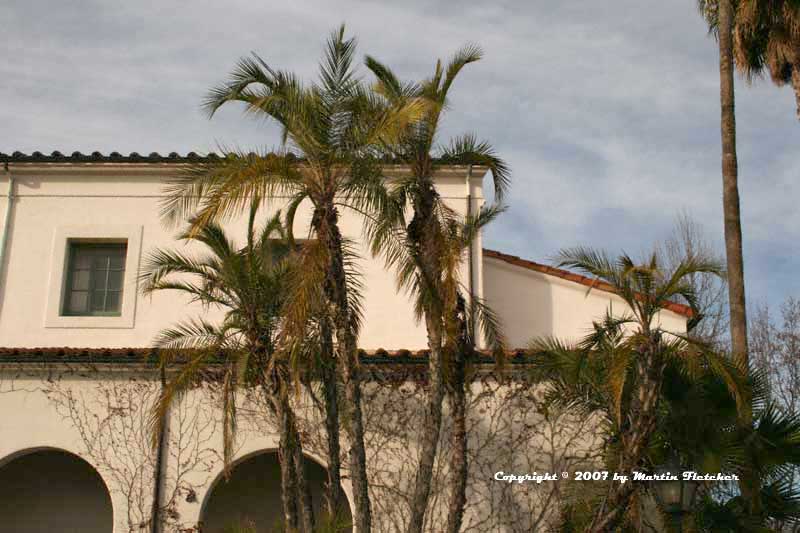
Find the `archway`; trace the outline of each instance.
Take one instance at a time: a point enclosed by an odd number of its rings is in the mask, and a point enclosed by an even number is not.
[[[282,508],[280,486],[280,470],[277,453],[266,451],[247,456],[234,465],[228,480],[221,476],[212,484],[201,513],[202,533],[222,533],[226,531],[234,531],[233,526],[253,525],[258,533],[269,533],[277,531],[282,519]],[[324,495],[324,488],[327,478],[326,470],[313,460],[306,458],[306,470],[316,516],[320,517]],[[352,522],[349,509],[345,509],[346,516],[340,518],[348,524]],[[343,531],[350,531],[349,527]]]
[[[111,500],[107,487],[98,473],[90,464],[76,455],[56,449],[41,449],[22,454],[0,465],[0,529],[22,533],[111,533],[113,529],[113,513]]]

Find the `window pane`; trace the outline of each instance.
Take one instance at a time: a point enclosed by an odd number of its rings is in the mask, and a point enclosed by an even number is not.
[[[122,285],[124,277],[124,271],[108,271],[108,284],[107,289],[111,291],[118,291],[122,289]]]
[[[121,296],[121,292],[108,292],[106,296],[106,312],[120,312]]]
[[[87,269],[91,267],[91,256],[86,251],[81,249],[74,244],[71,246],[72,252],[73,268],[78,269]]]
[[[91,308],[92,311],[102,312],[105,311],[105,302],[104,304],[105,295],[104,291],[96,291],[92,291]]]
[[[109,254],[105,253],[101,250],[94,250],[92,256],[92,270],[106,270],[110,259]]]
[[[120,314],[127,247],[126,243],[71,242],[69,248],[69,269],[66,278],[64,313],[72,315],[116,315]]]
[[[90,274],[89,270],[77,270],[73,272],[72,279],[72,290],[83,291],[89,290]]]
[[[69,296],[68,304],[66,310],[68,314],[85,314],[87,310],[88,292],[72,292]]]
[[[110,262],[110,269],[124,269],[125,267],[126,254],[127,250],[125,245],[120,245],[118,249],[109,254]]]

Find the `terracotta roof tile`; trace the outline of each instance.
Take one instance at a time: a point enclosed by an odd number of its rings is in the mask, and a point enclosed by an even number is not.
[[[0,362],[75,362],[102,363],[106,362],[153,363],[158,362],[158,350],[153,348],[132,347],[126,348],[51,347],[0,347]],[[359,350],[359,359],[366,364],[418,364],[423,363],[427,360],[428,350],[418,350],[414,351],[406,349],[387,350],[382,348],[374,350]],[[524,362],[525,356],[524,349],[508,351],[508,360],[515,362]],[[488,352],[480,352],[478,362],[490,364],[494,361]]]
[[[112,152],[106,155],[98,151],[87,154],[77,151],[67,154],[56,151],[46,154],[39,151],[35,151],[29,154],[18,151],[9,154],[0,152],[0,163],[147,163],[174,163],[179,164],[184,163],[201,163],[221,158],[219,154],[212,152],[202,155],[195,152],[190,152],[184,155],[173,152],[165,155],[155,152],[145,155],[134,152],[124,155],[118,152]],[[461,161],[457,159],[438,159],[437,162],[442,165],[451,165],[468,164],[470,161]],[[401,164],[404,162],[390,159],[384,159],[385,164]],[[250,152],[251,156],[256,154]]]
[[[0,153],[0,162],[5,163],[133,163],[178,163],[199,162],[219,156],[213,153],[203,156],[191,151],[184,156],[174,152],[164,156],[154,151],[148,155],[141,155],[135,151],[125,156],[116,151],[106,155],[96,151],[88,155],[77,151],[67,155],[57,151],[47,154],[37,151],[29,154],[16,151],[10,154]]]

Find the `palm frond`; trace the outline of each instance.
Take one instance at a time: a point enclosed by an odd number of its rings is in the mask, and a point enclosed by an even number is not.
[[[503,367],[505,363],[505,356],[507,348],[507,342],[499,316],[494,311],[483,299],[473,296],[470,305],[470,317],[480,329],[487,347],[492,353],[499,368]],[[477,344],[473,338],[472,344]],[[474,325],[468,329],[473,329]]]
[[[179,372],[162,387],[157,403],[151,410],[147,425],[153,449],[157,446],[160,433],[175,398],[187,390],[196,383],[207,363],[209,358],[214,356],[214,351],[208,350],[197,350],[187,364],[182,366]]]
[[[345,26],[341,25],[338,29],[332,32],[327,40],[325,52],[320,67],[320,77],[324,90],[334,98],[344,96],[356,80],[354,79],[353,62],[356,46],[356,38],[345,39]]]
[[[218,109],[227,102],[240,100],[248,87],[254,84],[259,84],[265,87],[273,87],[278,74],[262,59],[253,52],[252,57],[241,57],[234,70],[229,74],[229,82],[212,89],[206,97],[203,103],[204,109],[211,118]]]
[[[201,319],[187,319],[161,331],[153,341],[154,346],[161,349],[180,351],[190,349],[204,349],[221,350],[226,347],[227,341],[225,329]]]
[[[443,103],[446,98],[453,83],[458,75],[465,66],[471,63],[479,61],[483,56],[483,51],[477,44],[467,44],[458,50],[449,61],[446,69],[441,88],[439,92]]]
[[[508,164],[498,156],[494,148],[486,141],[479,141],[475,135],[470,133],[451,139],[450,144],[439,148],[438,152],[443,163],[473,164],[488,167],[492,174],[495,198],[495,202],[502,202],[510,184],[510,170]]]
[[[291,154],[240,152],[231,151],[220,157],[212,159],[203,164],[187,167],[177,175],[168,179],[164,188],[165,196],[161,203],[161,217],[170,225],[192,217],[192,230],[197,230],[206,223],[230,217],[246,210],[252,197],[264,198],[278,196],[292,190],[295,185],[303,179],[295,163],[295,157]]]
[[[224,472],[227,479],[230,475],[234,450],[235,437],[237,432],[237,392],[238,384],[236,381],[235,372],[229,367],[224,374],[221,399],[221,408],[223,416],[223,460]]]
[[[173,274],[185,274],[201,276],[214,275],[215,266],[213,262],[199,260],[171,250],[156,250],[146,255],[138,276],[139,282],[144,294],[151,294],[165,278]]]

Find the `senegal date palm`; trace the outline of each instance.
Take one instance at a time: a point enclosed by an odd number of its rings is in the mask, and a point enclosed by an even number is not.
[[[247,113],[273,121],[279,126],[283,145],[280,151],[269,154],[229,154],[199,167],[174,181],[165,208],[168,215],[197,209],[197,220],[202,222],[237,214],[253,195],[269,199],[288,197],[288,225],[291,230],[296,210],[303,204],[311,206],[311,217],[308,235],[311,240],[301,255],[303,276],[295,285],[286,314],[288,343],[302,339],[309,317],[319,308],[313,296],[322,288],[334,343],[337,373],[344,393],[343,411],[340,415],[350,448],[348,456],[355,511],[355,525],[360,533],[370,533],[371,517],[365,453],[357,343],[360,321],[359,294],[352,248],[340,230],[340,208],[352,208],[363,213],[381,209],[384,198],[382,172],[374,147],[393,138],[419,112],[420,104],[416,99],[392,108],[383,105],[356,79],[353,67],[355,40],[345,39],[343,27],[330,36],[320,67],[319,81],[306,86],[290,73],[275,70],[259,57],[241,59],[227,82],[211,92],[205,107],[211,114],[230,101],[243,104]]]
[[[696,308],[696,298],[690,276],[700,273],[721,274],[721,269],[712,262],[699,257],[690,257],[668,270],[663,269],[656,253],[639,264],[625,254],[614,260],[603,253],[588,249],[578,248],[561,251],[559,265],[577,269],[609,285],[624,302],[628,310],[618,309],[616,315],[610,311],[604,320],[596,323],[592,332],[576,344],[550,338],[536,340],[532,347],[534,370],[538,378],[547,383],[550,401],[601,415],[605,426],[610,429],[610,453],[606,459],[610,467],[626,476],[633,470],[644,471],[646,454],[656,430],[665,370],[669,364],[678,367],[689,376],[699,376],[709,372],[719,375],[736,399],[737,405],[742,409],[747,400],[740,373],[735,364],[682,332],[665,329],[660,323],[662,309],[677,298]],[[624,520],[636,488],[636,483],[609,483],[598,501],[586,530],[591,532],[612,531]]]
[[[465,296],[470,290],[459,283],[460,267],[479,231],[495,217],[501,209],[484,209],[476,216],[468,216],[464,222],[459,219],[445,219],[445,247],[440,251],[443,267],[442,286],[448,312],[444,319],[445,339],[443,349],[445,384],[452,423],[450,438],[450,496],[444,532],[449,533],[458,533],[461,529],[466,502],[466,493],[468,477],[467,400],[469,366],[478,354],[476,332],[481,331],[487,349],[492,353],[500,371],[505,358],[505,340],[500,323],[493,311],[475,295],[470,295],[468,302]]]
[[[388,67],[369,56],[365,62],[377,79],[374,89],[391,107],[403,107],[408,102],[423,98],[426,105],[424,112],[404,129],[396,142],[384,145],[384,150],[394,161],[410,166],[410,176],[399,180],[392,190],[392,197],[403,206],[410,204],[414,215],[404,228],[400,247],[394,249],[386,243],[399,222],[391,222],[373,232],[375,247],[388,249],[389,262],[398,266],[400,284],[411,288],[418,299],[417,310],[426,325],[429,351],[428,368],[428,387],[420,447],[420,457],[412,496],[408,532],[417,533],[422,530],[429,498],[434,462],[436,458],[442,418],[442,405],[445,394],[444,373],[448,320],[456,314],[457,287],[447,280],[454,272],[453,259],[463,260],[463,248],[452,254],[452,214],[434,187],[434,174],[444,164],[485,165],[492,170],[497,201],[501,200],[508,181],[508,169],[487,142],[478,142],[472,134],[454,138],[448,146],[438,146],[437,139],[439,125],[448,104],[448,94],[457,76],[465,66],[479,60],[482,54],[478,47],[468,46],[457,52],[444,68],[438,61],[433,76],[419,83],[402,83]],[[482,215],[487,220],[494,216],[495,210]]]
[[[141,277],[144,294],[166,291],[175,291],[188,295],[190,300],[224,313],[218,322],[202,319],[189,319],[162,331],[154,342],[161,350],[163,363],[167,364],[178,354],[188,354],[176,374],[167,384],[153,416],[153,423],[157,425],[166,414],[174,397],[209,375],[219,383],[222,403],[225,470],[230,468],[232,446],[237,426],[237,396],[242,388],[261,390],[270,412],[276,418],[280,436],[279,454],[284,522],[289,531],[312,531],[314,520],[295,415],[289,401],[292,384],[286,358],[281,356],[276,345],[282,321],[282,311],[286,300],[289,249],[285,243],[280,218],[274,217],[259,230],[254,227],[258,204],[254,200],[249,213],[246,245],[239,249],[221,227],[214,223],[207,223],[181,235],[181,241],[203,245],[203,252],[193,255],[165,249],[153,251],[145,259]]]
[[[468,467],[467,458],[466,410],[467,374],[468,366],[477,354],[475,332],[480,329],[488,348],[501,364],[505,350],[505,341],[499,321],[491,309],[475,295],[467,300],[469,288],[462,283],[462,268],[471,245],[481,230],[503,210],[496,206],[483,209],[476,214],[463,217],[442,203],[437,209],[441,217],[436,219],[440,230],[436,260],[440,270],[436,273],[435,284],[439,293],[430,293],[430,287],[421,278],[413,252],[416,248],[402,225],[395,222],[393,232],[384,227],[385,234],[375,237],[397,270],[399,288],[408,292],[414,298],[416,318],[420,321],[432,306],[441,310],[440,323],[441,343],[438,347],[441,363],[442,397],[447,396],[452,419],[451,454],[448,459],[450,499],[443,532],[456,532],[460,530],[465,505]],[[425,410],[426,423],[430,423],[430,410]],[[422,432],[432,431],[429,426],[424,426]]]

